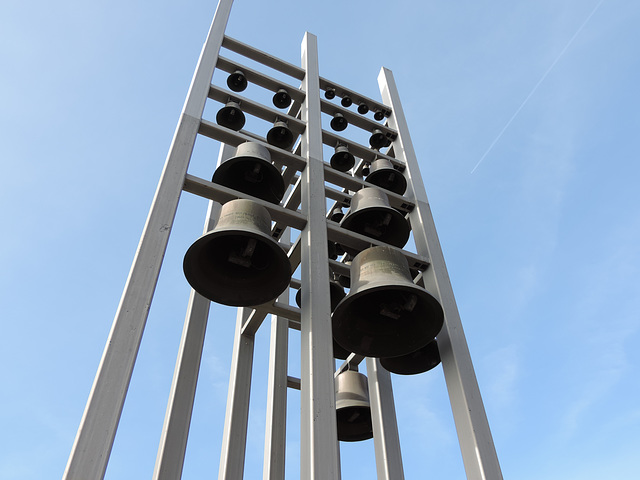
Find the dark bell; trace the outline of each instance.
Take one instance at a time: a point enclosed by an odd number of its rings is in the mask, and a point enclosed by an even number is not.
[[[287,90],[280,88],[274,95],[272,100],[275,107],[282,109],[287,108],[291,105],[292,101],[291,97]]]
[[[384,112],[380,111],[376,111],[374,114],[374,119],[378,121],[384,120],[385,116]]]
[[[382,188],[401,195],[405,192],[407,185],[407,181],[403,174],[394,168],[390,160],[382,158],[379,158],[374,161],[371,166],[369,175],[366,177],[366,181]]]
[[[423,373],[432,369],[439,365],[441,361],[437,341],[433,340],[425,346],[409,354],[397,357],[381,358],[380,363],[385,369],[393,373],[405,375],[411,375]]]
[[[342,172],[346,172],[352,168],[355,163],[355,159],[354,155],[350,153],[348,147],[340,144],[335,147],[335,152],[332,156],[330,160],[331,167],[337,170]],[[333,125],[333,119],[332,122]]]
[[[346,129],[348,125],[348,122],[344,115],[340,113],[336,113],[330,123],[331,128],[336,131],[342,131]]]
[[[397,247],[402,248],[408,240],[410,235],[410,227],[404,216],[397,210],[390,206],[386,193],[378,187],[365,187],[360,190],[352,197],[350,209],[341,222],[341,227]],[[352,253],[352,249],[346,246],[347,252]]]
[[[220,125],[235,131],[241,130],[245,123],[245,117],[238,103],[230,101],[216,113],[216,122]]]
[[[368,163],[364,165],[361,172],[363,176],[367,177],[370,173],[370,163],[369,165]]]
[[[350,107],[352,104],[353,103],[350,97],[346,96],[341,99],[341,105],[346,108]]]
[[[339,205],[334,207],[331,211],[329,215],[329,219],[332,221],[339,223],[344,217],[344,213],[343,213],[341,208]]]
[[[214,302],[232,306],[255,306],[274,300],[288,287],[291,277],[291,265],[286,253],[270,235],[271,218],[267,209],[250,200],[244,199],[235,199],[223,205],[215,228],[198,239],[186,252],[183,263],[183,269],[187,280],[196,292]]]
[[[357,109],[358,113],[362,114],[363,115],[367,114],[369,111],[369,107],[365,104],[360,104]]]
[[[289,128],[286,122],[279,120],[275,122],[273,127],[268,131],[267,136],[267,142],[272,145],[285,150],[289,149],[293,143],[294,139],[293,134]]]
[[[271,157],[268,149],[255,142],[245,142],[237,147],[236,155],[221,164],[214,173],[212,182],[216,183],[275,204],[279,204],[285,193],[285,184],[280,172],[271,162]]]
[[[328,241],[328,258],[332,260],[336,260],[338,255],[337,252],[336,243],[334,242]]]
[[[336,94],[334,89],[330,88],[328,88],[325,92],[325,98],[329,100],[335,98]]]
[[[230,90],[236,92],[240,92],[244,91],[247,87],[248,83],[244,74],[241,70],[237,70],[228,76],[227,80],[227,84]]]
[[[379,129],[374,129],[371,136],[369,140],[371,147],[375,149],[379,149],[383,147],[388,146],[387,141],[386,135]]]
[[[439,302],[422,287],[413,283],[407,261],[402,252],[394,247],[381,246],[366,249],[354,258],[351,268],[351,288],[349,294],[338,304],[332,316],[332,328],[334,339],[344,348],[360,355],[371,357],[395,357],[409,354],[423,347],[433,340],[441,329],[444,321],[444,314]]]
[[[337,432],[338,440],[352,442],[366,440],[373,437],[373,431],[367,381],[366,376],[356,371],[346,370],[337,375],[335,379],[335,389],[337,424]]]

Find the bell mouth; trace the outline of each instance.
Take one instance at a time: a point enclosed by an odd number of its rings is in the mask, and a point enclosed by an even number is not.
[[[214,302],[231,306],[255,306],[274,300],[288,287],[291,277],[290,261],[280,246],[268,236],[258,232],[246,230],[239,234],[237,230],[219,231],[214,230],[199,238],[188,250],[183,260],[183,270],[189,284],[201,295]]]
[[[413,375],[426,372],[438,366],[441,362],[438,346],[435,340],[416,351],[409,354],[397,357],[380,358],[380,362],[383,368],[390,372],[402,375]]]
[[[347,295],[336,308],[332,316],[333,335],[338,344],[347,350],[368,357],[395,357],[408,354],[421,348],[434,339],[441,329],[444,321],[444,314],[438,301],[421,287],[410,285],[371,284]]]
[[[373,437],[371,411],[369,406],[352,406],[336,410],[338,429],[338,440],[348,442],[352,442],[366,440]]]

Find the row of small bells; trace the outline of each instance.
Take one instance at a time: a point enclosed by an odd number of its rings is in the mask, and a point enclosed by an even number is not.
[[[216,121],[219,125],[238,132],[245,125],[246,119],[240,107],[240,100],[229,98],[227,103],[216,113]],[[277,118],[273,126],[268,132],[266,138],[268,143],[282,149],[289,149],[294,141],[294,136],[286,121]],[[344,145],[338,145],[335,153],[331,160],[332,167],[344,172],[348,171],[353,167],[355,160],[352,154],[348,153],[348,148]],[[245,90],[248,82],[242,71],[236,70],[227,78],[227,85],[233,92],[240,92]],[[292,102],[292,98],[286,89],[280,87],[272,98],[273,105],[281,109],[288,108]],[[372,148],[379,149],[390,145],[390,140],[381,129],[374,129],[369,141]],[[348,122],[342,113],[334,113],[333,118],[330,123],[332,130],[342,131],[347,128]],[[342,106],[349,106],[353,103],[349,97],[343,97]],[[330,89],[325,92],[327,98],[335,98],[335,90]],[[364,103],[358,106],[359,113],[368,112],[368,108]],[[385,115],[381,112],[376,112],[374,118],[381,120]],[[334,92],[332,97],[329,92]]]
[[[330,281],[334,358],[346,359],[351,351],[364,356],[380,358],[381,365],[389,371],[400,374],[414,374],[427,371],[439,364],[440,359],[435,338],[443,324],[443,311],[438,301],[423,288],[413,283],[407,261],[400,250],[406,243],[410,234],[410,226],[402,214],[390,206],[387,195],[380,187],[365,187],[353,195],[350,211],[339,220],[342,227],[391,245],[372,247],[360,252],[345,246],[344,250],[352,257],[349,295],[345,293],[343,287],[335,278]],[[267,209],[248,199],[235,199],[223,205],[215,228],[198,239],[185,254],[183,266],[186,279],[198,293],[212,301],[231,306],[255,306],[272,301],[288,288],[292,275],[290,262],[285,252],[271,235],[271,218]],[[235,156],[219,166],[213,174],[213,182],[278,205],[284,196],[285,186],[279,170],[272,164],[269,150],[256,142],[247,142],[238,146]],[[373,434],[366,376],[354,370],[345,370],[335,378],[338,439],[344,441],[357,441],[371,438]],[[401,194],[407,186],[404,177],[391,166],[382,178],[394,177],[396,183],[382,182],[381,186],[401,184]],[[381,170],[374,161],[369,177]],[[300,290],[295,298],[300,307]],[[341,213],[332,215],[332,219],[340,219]],[[389,190],[400,189],[393,185]]]

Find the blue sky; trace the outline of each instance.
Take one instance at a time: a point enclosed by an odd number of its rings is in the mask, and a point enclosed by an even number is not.
[[[381,65],[394,71],[449,270],[504,476],[510,479],[637,479],[640,475],[640,390],[637,378],[640,317],[640,165],[640,54],[640,3],[620,0],[442,1],[259,2],[238,0],[233,8],[227,34],[298,65],[304,31],[318,35],[321,75],[378,99],[377,76]],[[0,418],[0,479],[61,478],[164,160],[216,2],[63,1],[4,2],[0,19],[0,135],[2,139],[0,187],[3,227],[0,239],[0,361],[3,385]],[[181,271],[183,253],[201,232],[207,202],[185,193],[179,209],[106,477],[114,480],[151,477],[189,290]],[[393,377],[406,478],[465,478],[442,370],[411,377]],[[211,312],[184,474],[185,479],[216,476],[236,310],[215,305]],[[246,478],[261,476],[268,327],[257,333]],[[342,446],[343,478],[376,478],[372,441]],[[192,172],[207,178],[214,169],[217,144],[199,141]],[[290,392],[289,479],[297,478],[297,392]]]

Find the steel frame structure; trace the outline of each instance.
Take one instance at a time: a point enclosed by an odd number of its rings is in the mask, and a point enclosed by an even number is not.
[[[243,478],[254,338],[267,314],[272,313],[263,479],[282,480],[285,474],[285,429],[287,387],[301,390],[301,479],[312,480],[340,479],[340,465],[335,412],[334,375],[365,360],[353,353],[336,372],[333,356],[328,281],[330,270],[348,276],[348,265],[328,259],[327,240],[363,249],[378,242],[343,229],[327,219],[326,199],[348,206],[352,193],[367,185],[361,173],[364,164],[383,156],[403,171],[409,183],[406,195],[388,194],[392,206],[406,213],[414,235],[417,254],[402,250],[419,281],[442,303],[446,321],[437,339],[467,478],[499,480],[502,476],[453,293],[393,75],[383,67],[378,78],[382,101],[373,100],[319,76],[316,36],[306,32],[302,45],[302,67],[295,66],[224,35],[233,0],[220,0],[186,99],[166,162],[63,477],[68,480],[103,479],[181,193],[185,191],[210,199],[203,232],[213,229],[221,203],[240,197],[250,198],[268,209],[274,222],[272,233],[287,249],[293,272],[300,266],[301,278],[290,281],[293,288],[303,287],[301,309],[289,305],[288,290],[272,303],[238,310],[219,473],[219,479],[234,480]],[[243,111],[269,121],[285,117],[291,130],[301,138],[293,152],[274,147],[261,138],[246,131],[233,131],[202,119],[207,99],[224,103],[231,93],[210,83],[216,68],[230,73],[241,67],[250,82],[273,91],[283,86],[281,81],[219,55],[222,47],[290,76],[300,87],[286,86],[294,101],[286,115],[242,97]],[[209,300],[191,291],[153,477],[158,480],[175,480],[181,477],[209,310]],[[197,135],[210,137],[221,142],[219,163],[231,157],[236,146],[246,141],[258,142],[268,148],[289,187],[287,198],[277,206],[188,174],[188,166]],[[366,358],[378,479],[395,480],[404,478],[390,373],[374,358]],[[380,129],[394,141],[385,155],[322,129],[321,115],[341,112],[351,124],[366,130]],[[375,122],[320,98],[320,92],[330,87],[385,114],[386,123]],[[323,159],[323,144],[333,146],[343,143],[361,160],[350,175],[333,170]],[[301,330],[301,379],[287,375],[288,328]],[[291,245],[290,229],[301,231]]]

